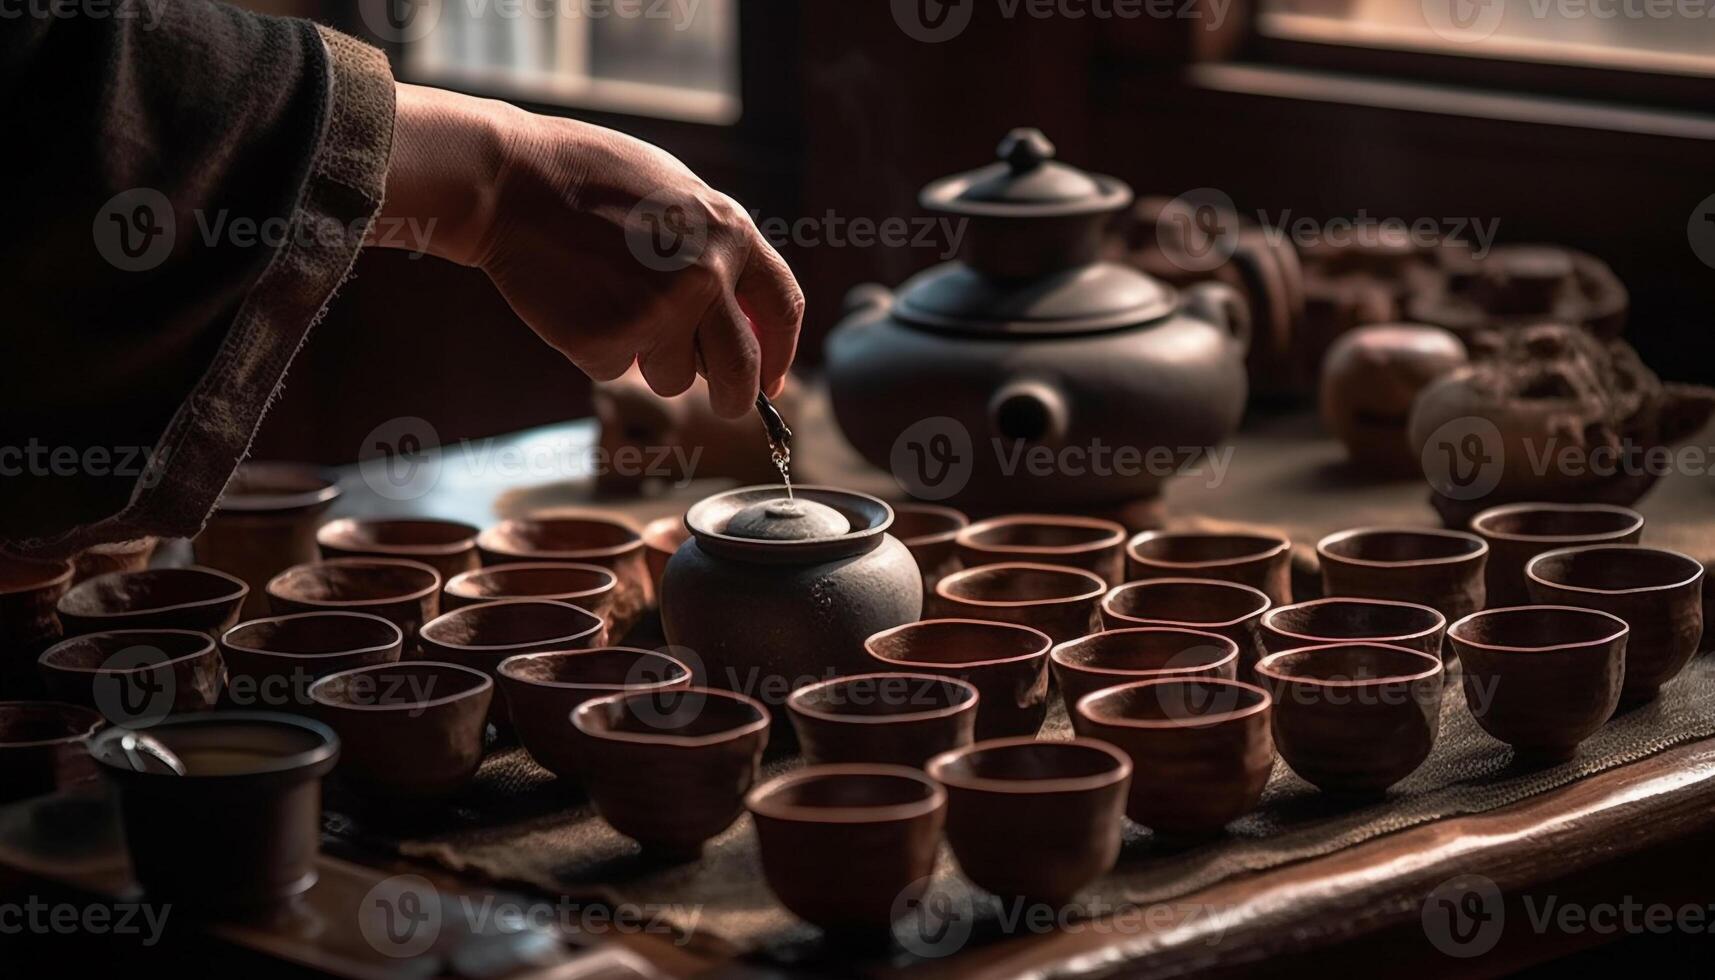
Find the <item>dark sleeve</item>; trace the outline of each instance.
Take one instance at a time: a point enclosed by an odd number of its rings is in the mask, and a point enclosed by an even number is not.
[[[0,158],[0,183],[9,212],[0,232],[0,551],[61,557],[95,544],[149,535],[186,536],[196,533],[241,458],[296,351],[349,270],[381,202],[393,124],[393,83],[383,54],[308,21],[261,16],[204,0],[115,0],[111,17],[17,17],[0,24]]]

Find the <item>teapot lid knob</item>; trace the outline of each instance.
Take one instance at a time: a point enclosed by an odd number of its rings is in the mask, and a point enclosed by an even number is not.
[[[1007,163],[1014,174],[1025,173],[1054,158],[1056,151],[1054,144],[1038,129],[1031,127],[1020,127],[1012,130],[1003,138],[998,147],[998,157]]]

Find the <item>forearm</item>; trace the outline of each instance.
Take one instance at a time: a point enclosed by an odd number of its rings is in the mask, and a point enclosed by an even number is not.
[[[467,266],[478,264],[480,247],[495,218],[497,191],[508,141],[508,128],[523,111],[503,102],[476,98],[429,87],[400,83],[396,85],[395,127],[382,210],[370,233],[368,245],[417,250]]]

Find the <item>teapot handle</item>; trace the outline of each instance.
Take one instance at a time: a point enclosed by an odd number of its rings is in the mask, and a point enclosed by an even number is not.
[[[1252,339],[1252,318],[1249,303],[1237,290],[1227,284],[1215,281],[1204,281],[1186,289],[1186,306],[1192,314],[1228,331],[1234,339],[1241,354],[1248,352]]]

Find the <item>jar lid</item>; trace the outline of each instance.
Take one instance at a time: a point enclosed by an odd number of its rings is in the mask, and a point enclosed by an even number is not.
[[[711,555],[755,562],[791,564],[815,564],[866,552],[880,545],[893,521],[893,512],[885,502],[867,494],[824,486],[796,486],[794,501],[785,501],[783,487],[776,485],[742,487],[705,498],[686,511],[685,524],[700,547]],[[780,506],[787,504],[804,517],[782,516]]]
[[[1016,128],[999,143],[997,162],[931,182],[920,194],[920,204],[930,210],[974,216],[1065,216],[1119,211],[1131,202],[1132,192],[1123,181],[1104,175],[1092,174],[1055,160],[1055,146],[1036,128]]]

